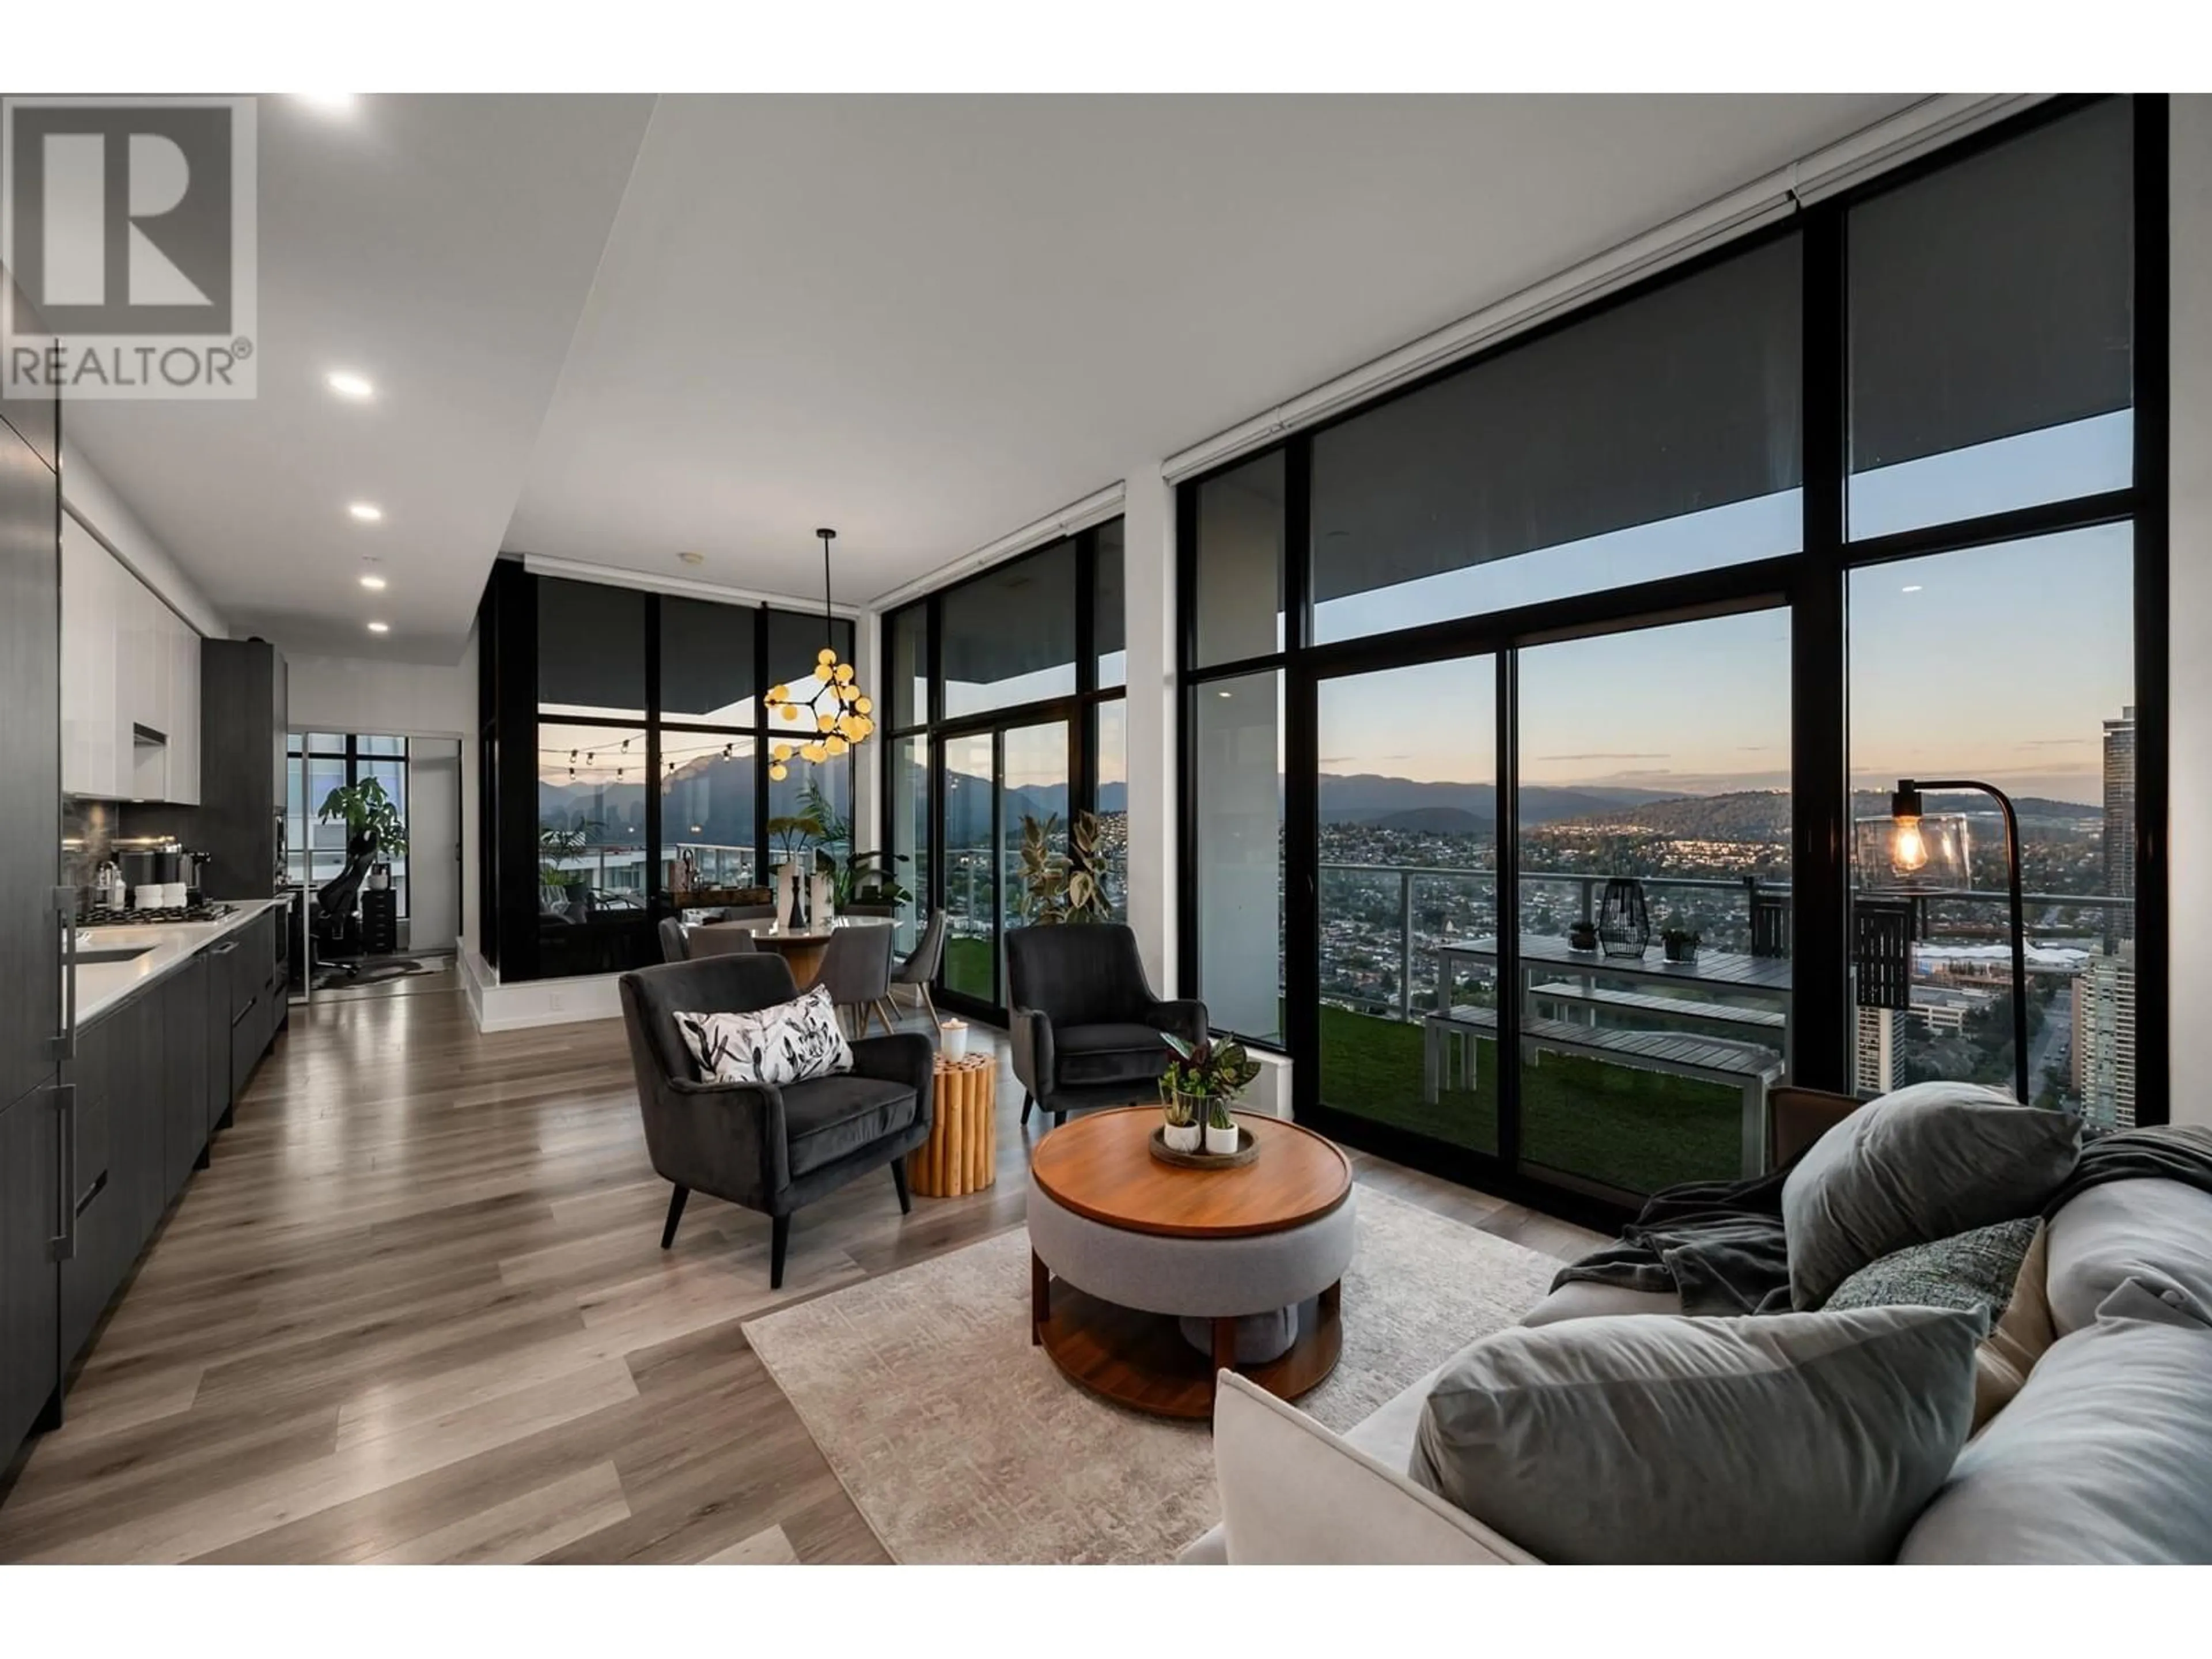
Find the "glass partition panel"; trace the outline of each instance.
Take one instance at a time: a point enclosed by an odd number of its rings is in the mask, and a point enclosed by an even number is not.
[[[1283,880],[1283,676],[1273,671],[1196,686],[1192,722],[1195,869],[1191,873],[1198,891],[1199,988],[1214,1028],[1279,1046],[1285,1040],[1282,1002]]]
[[[1498,1151],[1495,975],[1481,952],[1496,933],[1495,658],[1481,655],[1322,680],[1318,688],[1319,1100],[1330,1109],[1484,1153]]]
[[[1073,540],[1062,540],[1000,566],[944,592],[940,601],[944,714],[955,718],[1072,694],[1076,690],[1075,550]]]
[[[1848,229],[1851,472],[1846,501],[1851,536],[1865,538],[2123,488],[2133,480],[2133,168],[2131,103],[2115,97],[1879,196],[1850,210]]]
[[[1194,622],[1197,666],[1234,662],[1279,651],[1284,646],[1285,459],[1279,449],[1262,455],[1198,485],[1195,562],[1196,613]]]
[[[988,1003],[995,1000],[996,929],[996,833],[994,822],[995,756],[994,737],[988,732],[945,739],[943,744],[944,791],[945,901],[949,927],[943,981],[946,988]]]
[[[541,578],[537,581],[538,702],[542,714],[591,716],[635,720],[645,719],[646,594],[638,590],[595,583]]]
[[[1801,243],[1788,236],[1518,345],[1317,433],[1312,441],[1312,571],[1316,642],[1334,641],[1786,554],[1801,548]]]
[[[752,732],[711,732],[665,728],[661,737],[661,879],[671,904],[679,910],[702,901],[695,895],[763,884],[757,860],[757,778],[756,738]]]
[[[2029,1087],[2034,1103],[2076,1109],[2099,1127],[2132,1127],[2136,1104],[2135,988],[2136,709],[2132,530],[2124,524],[1882,565],[1853,572],[1849,586],[1850,763],[1855,818],[1887,820],[1890,793],[1900,779],[1980,779],[2008,793],[2018,812],[2026,906]],[[1929,814],[1964,814],[1969,885],[1955,896],[1921,902],[1904,1007],[1856,1007],[1856,1085],[1865,1093],[1939,1078],[1979,1081],[2009,1091],[2015,1085],[2008,884],[2002,816],[1988,794],[1942,791],[1923,797]],[[1855,894],[1875,897],[1893,883],[1887,871],[1856,871]]]
[[[1764,1158],[1766,1091],[1785,1077],[1791,1004],[1790,616],[1777,609],[1525,647],[1519,654],[1519,977],[1522,1162],[1614,1193],[1643,1194],[1682,1182],[1753,1174]]]
[[[750,607],[664,595],[660,599],[660,714],[663,718],[717,726],[750,726],[757,724],[755,643],[757,611]]]

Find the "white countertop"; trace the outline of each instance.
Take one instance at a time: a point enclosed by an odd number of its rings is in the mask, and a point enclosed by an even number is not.
[[[78,949],[104,951],[146,947],[145,953],[128,962],[80,963],[77,969],[77,1020],[80,1027],[91,1024],[137,991],[174,971],[203,948],[239,930],[266,910],[291,902],[289,896],[261,900],[233,900],[231,915],[212,922],[153,923],[143,926],[106,926],[77,930]]]

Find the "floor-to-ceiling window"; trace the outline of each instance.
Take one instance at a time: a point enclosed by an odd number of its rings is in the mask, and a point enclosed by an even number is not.
[[[484,669],[487,841],[498,849],[484,867],[496,894],[494,949],[502,976],[520,979],[606,971],[658,961],[657,919],[756,896],[775,861],[845,856],[850,847],[854,751],[810,762],[793,754],[775,779],[775,746],[800,740],[796,725],[777,720],[765,694],[781,684],[803,702],[815,688],[818,653],[826,647],[850,662],[854,627],[848,619],[542,576],[502,563],[478,615]]]
[[[942,909],[949,927],[941,983],[951,1005],[991,1018],[1005,1012],[1004,936],[1028,914],[1020,849],[1031,823],[1063,854],[1077,813],[1097,814],[1098,863],[1114,914],[1126,915],[1127,764],[1121,520],[1116,519],[1048,544],[890,613],[884,622],[890,721],[884,750],[887,844],[910,896],[899,909],[902,945],[912,943],[928,915]]]
[[[342,815],[325,821],[319,815],[331,792],[373,779],[380,784],[404,823],[409,817],[408,739],[397,735],[295,732],[287,734],[286,854],[289,880],[318,887],[340,876],[346,863],[347,830]],[[399,917],[410,916],[406,854],[404,850],[389,860]]]
[[[1299,1110],[1348,1137],[1468,1179],[1519,1179],[1567,1199],[1620,1204],[1672,1182],[1738,1174],[1764,1160],[1766,1092],[1784,1079],[1840,1089],[1946,1074],[2010,1085],[2013,1066],[2002,849],[1992,803],[1938,799],[1927,810],[1969,814],[1971,876],[1914,909],[1910,1007],[1861,1008],[1853,960],[1854,832],[1901,776],[1984,778],[2020,799],[2028,914],[2033,1094],[2110,1123],[2163,1116],[2143,1012],[2162,1001],[2163,939],[2142,896],[2164,890],[2142,818],[2163,795],[2162,710],[2136,659],[2157,624],[2162,461],[2137,440],[2146,278],[2132,260],[2135,181],[2158,170],[2163,130],[2118,99],[2050,105],[2016,123],[1182,486],[1183,974],[1220,1027],[1292,1054]]]

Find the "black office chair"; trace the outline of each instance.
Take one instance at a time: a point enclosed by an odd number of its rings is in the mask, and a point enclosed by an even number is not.
[[[317,958],[343,964],[349,977],[357,975],[364,949],[359,915],[359,893],[375,858],[378,844],[374,832],[364,830],[349,841],[347,865],[337,878],[318,890],[312,930]]]

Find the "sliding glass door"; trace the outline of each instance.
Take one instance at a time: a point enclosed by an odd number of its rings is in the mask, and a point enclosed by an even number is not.
[[[1024,878],[1023,846],[1030,822],[1044,827],[1050,852],[1066,854],[1072,760],[1070,721],[1064,717],[948,735],[939,740],[944,856],[944,905],[949,926],[942,983],[953,1006],[994,1018],[1001,1017],[1007,1000],[1004,952],[1005,933],[1027,920],[1027,886]]]
[[[1486,1155],[1498,1152],[1495,972],[1461,950],[1494,937],[1497,927],[1496,657],[1480,655],[1324,678],[1316,685],[1317,754],[1318,1096],[1327,1109]],[[1449,1036],[1459,1030],[1483,1037],[1463,1052],[1472,1065],[1449,1066],[1463,1050]]]
[[[1534,645],[1516,653],[1515,818],[1517,908],[1510,962],[1519,1018],[1519,1162],[1533,1176],[1613,1195],[1757,1172],[1765,1160],[1765,1092],[1785,1075],[1791,995],[1790,615],[1775,608]]]

